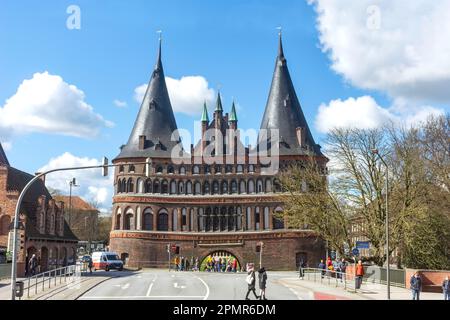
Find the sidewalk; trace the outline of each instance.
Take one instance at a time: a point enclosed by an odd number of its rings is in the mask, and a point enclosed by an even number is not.
[[[298,291],[307,290],[311,299],[320,300],[386,300],[387,290],[387,285],[368,283],[363,283],[360,289],[355,292],[339,287],[336,288],[334,285],[329,285],[312,281],[312,280],[301,279],[297,278],[284,278],[279,280],[287,287]],[[391,296],[391,300],[412,300],[412,295],[410,290],[403,288],[395,287],[391,286],[390,290]],[[437,293],[421,292],[420,297],[421,300],[443,300],[443,294]]]
[[[46,285],[44,292],[39,284],[37,294],[35,293],[35,289],[31,290],[29,299],[27,296],[27,289],[24,290],[24,294],[21,300],[75,300],[82,295],[94,287],[103,282],[112,278],[111,276],[84,275],[72,282],[64,282],[60,283],[57,279],[57,285],[52,285],[49,289]],[[0,300],[10,300],[11,298],[10,279],[4,279],[0,281]],[[16,279],[25,282],[25,286],[27,286],[27,278]]]

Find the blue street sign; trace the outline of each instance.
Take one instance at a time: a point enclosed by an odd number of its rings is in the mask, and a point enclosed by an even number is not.
[[[368,241],[356,241],[356,248],[361,249],[369,249],[370,247],[370,242]]]
[[[354,248],[352,251],[352,253],[354,256],[358,256],[359,255],[359,251],[358,248]]]

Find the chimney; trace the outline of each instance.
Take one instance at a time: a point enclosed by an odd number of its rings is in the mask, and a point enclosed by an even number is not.
[[[296,129],[297,139],[299,144],[301,148],[305,148],[306,146],[306,128],[304,127],[297,127]]]
[[[144,135],[139,135],[139,150],[144,150],[145,148],[145,144],[146,136]]]

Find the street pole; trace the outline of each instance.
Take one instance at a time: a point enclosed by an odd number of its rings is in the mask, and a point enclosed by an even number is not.
[[[260,242],[260,255],[259,260],[260,270],[262,267],[262,259],[263,247],[264,243],[262,242]]]
[[[389,223],[388,202],[388,198],[389,176],[389,169],[387,164],[383,158],[379,153],[377,149],[372,149],[372,153],[377,155],[380,159],[384,165],[386,169],[385,192],[386,192],[385,197],[385,219],[386,247],[386,271],[387,293],[387,300],[390,300],[390,265],[389,242]]]
[[[15,294],[17,278],[17,257],[19,248],[17,244],[18,238],[18,234],[20,214],[20,210],[21,204],[26,193],[33,183],[42,177],[50,173],[62,171],[80,170],[87,169],[91,169],[100,168],[104,169],[104,175],[108,175],[107,174],[106,168],[119,166],[119,164],[113,164],[107,165],[107,158],[104,158],[105,164],[92,166],[73,167],[61,168],[49,170],[45,172],[40,173],[33,177],[25,186],[22,190],[18,198],[15,210],[14,223],[13,240],[13,244],[11,276],[11,300],[15,300],[16,294]],[[132,164],[143,164],[148,165],[148,161],[144,162],[136,162]]]

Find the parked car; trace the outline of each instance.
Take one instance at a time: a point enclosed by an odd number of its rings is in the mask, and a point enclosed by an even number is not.
[[[103,252],[95,252],[92,254],[92,258],[93,266],[94,271],[99,270],[103,270],[108,271],[112,269],[116,269],[120,271],[123,270],[123,262],[119,257],[117,253],[111,252],[105,252],[101,251]]]

